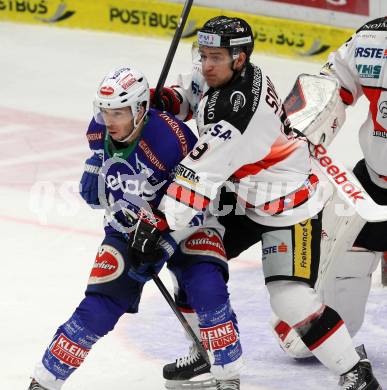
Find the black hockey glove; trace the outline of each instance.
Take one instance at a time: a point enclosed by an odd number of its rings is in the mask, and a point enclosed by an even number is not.
[[[170,229],[162,212],[156,211],[153,216],[140,211],[139,219],[133,237],[128,248],[129,255],[130,269],[128,273],[129,277],[139,282],[144,283],[152,278],[152,274],[159,273],[165,263],[173,254],[177,246],[177,244],[169,234]]]

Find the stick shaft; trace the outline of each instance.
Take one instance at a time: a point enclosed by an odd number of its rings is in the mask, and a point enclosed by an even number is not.
[[[169,293],[165,286],[157,274],[153,274],[152,277],[153,280],[159,289],[161,293],[171,308],[182,325],[184,329],[188,334],[196,345],[200,354],[205,360],[209,364],[210,364],[208,356],[206,351],[189,324],[177,307],[173,299]]]
[[[178,26],[177,27],[174,34],[169,50],[162,69],[155,91],[155,95],[158,96],[165,82],[171,66],[178,45],[186,22],[192,5],[194,0],[186,0],[184,7],[182,11]]]

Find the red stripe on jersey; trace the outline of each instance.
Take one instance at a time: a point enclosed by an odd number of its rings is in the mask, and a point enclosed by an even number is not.
[[[316,175],[312,174],[308,178],[301,188],[298,189],[289,194],[274,200],[266,202],[263,206],[257,207],[262,211],[268,214],[273,215],[277,215],[283,212],[297,207],[301,205],[307,201],[314,193],[317,187],[319,180]]]
[[[273,144],[268,154],[261,160],[251,164],[244,165],[233,174],[233,178],[241,179],[247,176],[252,175],[256,175],[261,171],[267,169],[272,166],[284,160],[292,154],[299,146],[299,142],[292,142],[287,140],[283,144],[283,137],[281,134]]]
[[[179,185],[173,182],[170,185],[167,190],[167,195],[171,197],[179,202],[184,204],[198,211],[204,211],[208,205],[210,201],[210,199],[196,192],[181,185]]]
[[[351,92],[345,88],[343,87],[341,87],[340,90],[340,96],[342,100],[346,105],[350,105],[354,102],[354,98]]]
[[[376,87],[370,87],[362,86],[363,91],[370,103],[370,110],[374,127],[374,131],[375,130],[383,132],[386,132],[387,130],[377,122],[377,117],[379,109],[378,104],[380,97],[381,93],[387,89]]]
[[[316,342],[312,345],[308,347],[310,351],[312,351],[318,347],[326,340],[334,334],[344,323],[343,319],[342,321],[341,319],[334,327]]]

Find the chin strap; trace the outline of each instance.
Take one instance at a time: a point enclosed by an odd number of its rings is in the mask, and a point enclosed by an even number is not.
[[[120,140],[117,140],[117,142],[124,143],[131,143],[135,138],[136,132],[138,128],[144,121],[146,117],[147,113],[147,110],[137,124],[136,122],[137,122],[135,118],[133,123],[134,125],[132,132],[126,137]]]

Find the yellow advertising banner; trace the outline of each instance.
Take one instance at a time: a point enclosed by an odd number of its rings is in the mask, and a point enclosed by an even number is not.
[[[182,4],[170,3],[151,0],[144,1],[134,0],[6,0],[0,0],[0,21],[11,21],[25,23],[48,24],[62,27],[88,29],[171,38],[177,26],[182,8]],[[352,30],[269,17],[246,13],[240,13],[222,9],[193,6],[183,34],[183,39],[194,41],[197,30],[207,20],[212,17],[221,14],[243,18],[250,23],[254,31],[255,39],[255,50],[259,52],[302,59],[309,59],[322,62],[326,59],[328,53],[341,45],[353,32]]]

